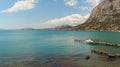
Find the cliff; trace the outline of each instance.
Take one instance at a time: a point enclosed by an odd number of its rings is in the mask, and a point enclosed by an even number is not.
[[[90,16],[86,22],[82,24],[71,28],[70,30],[81,30],[96,31],[120,31],[120,0],[105,0],[93,9]]]

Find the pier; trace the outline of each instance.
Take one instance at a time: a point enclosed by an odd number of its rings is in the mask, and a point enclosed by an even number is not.
[[[91,49],[91,52],[93,52],[98,54],[105,55],[109,57],[120,57],[120,53],[113,53],[101,50],[95,49]]]
[[[120,47],[120,44],[114,44],[106,42],[100,41],[94,41],[90,39],[86,40],[82,40],[76,39],[74,41],[76,42],[89,44],[90,45],[102,45],[109,46]]]
[[[76,39],[73,41],[80,43],[84,43],[90,45],[101,45],[106,46],[110,47],[108,46],[116,47],[120,47],[120,44],[115,44],[102,41],[93,40],[89,39],[87,40],[82,40]],[[108,58],[120,57],[120,53],[118,52],[110,52],[102,50],[96,49],[97,48],[92,48],[91,51],[92,52],[103,55],[110,57]]]

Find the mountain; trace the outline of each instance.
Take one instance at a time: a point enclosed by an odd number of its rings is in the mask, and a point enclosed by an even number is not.
[[[23,30],[36,30],[33,28],[22,28],[24,29],[20,29]]]
[[[61,25],[63,26],[58,26],[54,28],[57,30],[62,30],[67,29],[73,27],[69,25]]]
[[[71,28],[71,30],[80,30],[95,31],[120,31],[120,0],[105,0],[93,9],[90,16],[86,22],[82,24]]]

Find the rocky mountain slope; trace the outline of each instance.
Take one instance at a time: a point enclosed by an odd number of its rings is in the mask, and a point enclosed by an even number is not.
[[[88,19],[84,24],[80,25],[77,26],[70,29],[71,30],[82,30],[97,31],[120,31],[120,0],[105,0],[93,9],[89,18]]]

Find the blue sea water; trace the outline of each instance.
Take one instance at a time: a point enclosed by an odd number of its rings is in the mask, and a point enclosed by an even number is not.
[[[0,67],[39,67],[81,67],[92,67],[95,65],[98,67],[100,67],[102,66],[98,63],[104,63],[104,65],[102,67],[105,67],[107,64],[107,67],[109,67],[109,65],[113,65],[114,67],[118,67],[119,65],[118,63],[120,62],[119,60],[115,60],[110,62],[107,61],[104,56],[99,55],[92,53],[91,54],[91,50],[92,46],[86,44],[74,42],[74,39],[79,39],[83,40],[88,39],[100,40],[109,42],[114,43],[120,43],[120,33],[118,32],[95,32],[77,31],[65,31],[47,30],[0,30]],[[112,50],[116,49],[115,47],[99,46],[95,47],[98,48],[98,47],[109,51],[110,50]],[[84,56],[86,55],[90,55],[92,58],[92,59],[88,61],[84,60]],[[116,48],[118,49],[114,51],[119,51],[119,48]]]

